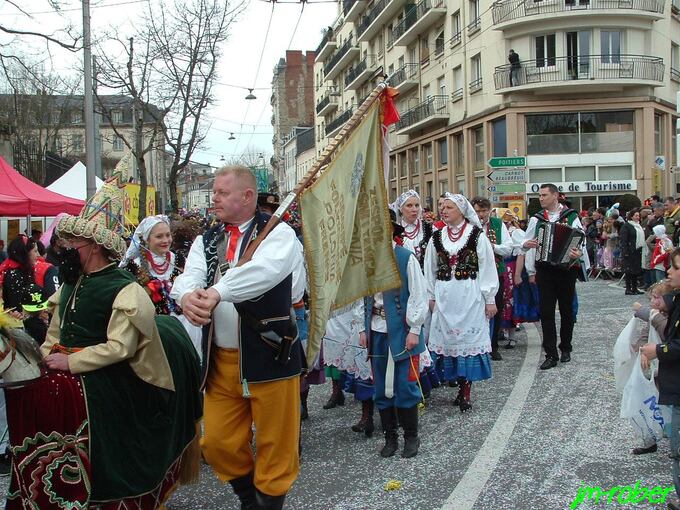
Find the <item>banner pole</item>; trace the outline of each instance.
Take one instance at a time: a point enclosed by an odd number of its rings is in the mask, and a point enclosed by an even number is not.
[[[315,163],[291,192],[287,195],[259,235],[249,244],[244,253],[239,259],[237,266],[238,267],[249,261],[256,250],[264,239],[279,222],[291,205],[306,188],[313,183],[318,173],[329,163],[332,156],[343,142],[350,136],[367,111],[380,96],[387,87],[387,82],[381,82],[376,87],[344,125],[342,129],[326,147]]]

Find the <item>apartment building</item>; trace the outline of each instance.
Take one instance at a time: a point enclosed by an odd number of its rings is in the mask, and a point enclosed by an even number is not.
[[[284,184],[287,180],[285,166],[284,145],[291,137],[295,137],[296,130],[301,126],[310,127],[314,125],[314,115],[313,76],[315,54],[309,50],[305,53],[299,50],[287,50],[285,58],[280,59],[273,72],[271,102],[273,113],[271,121],[274,129],[273,145],[274,153],[272,160],[275,175],[281,194],[290,190]]]
[[[11,127],[12,133],[10,137],[13,160],[17,168],[30,178],[41,184],[45,176],[42,170],[47,152],[51,152],[70,161],[86,161],[85,146],[85,125],[83,111],[84,100],[82,95],[66,96],[62,95],[26,94],[18,95],[0,94],[0,122]],[[100,114],[99,141],[102,170],[105,177],[110,175],[118,163],[129,152],[124,140],[134,141],[134,114],[142,124],[142,147],[153,147],[144,155],[148,184],[155,186],[160,190],[165,180],[163,137],[154,126],[158,119],[162,119],[161,113],[155,105],[147,104],[143,111],[135,111],[133,98],[123,95],[102,95],[95,104],[95,111]],[[133,164],[130,175],[124,176],[125,180],[131,178],[138,182],[139,176]],[[63,171],[67,170],[71,165],[65,165]]]
[[[527,197],[535,207],[539,183],[553,182],[563,187],[576,208],[611,205],[623,193],[680,195],[680,173],[671,170],[677,163],[676,96],[680,88],[680,0],[422,0],[416,4],[407,0],[344,0],[334,25],[329,27],[316,51],[315,88],[317,154],[385,74],[400,94],[396,101],[402,118],[390,131],[390,198],[410,187],[418,191],[430,207],[443,191],[456,191],[467,195],[488,194],[488,158],[499,156],[527,156]],[[520,60],[513,66],[508,59],[511,48]]]
[[[283,156],[282,173],[285,179],[281,184],[281,189],[285,194],[292,190],[300,181],[316,160],[314,132],[314,128],[310,127],[295,127],[283,140]]]

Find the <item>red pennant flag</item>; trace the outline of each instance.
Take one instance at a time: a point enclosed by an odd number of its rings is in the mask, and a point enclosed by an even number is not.
[[[387,87],[382,95],[383,119],[383,125],[387,127],[399,121],[400,117],[399,113],[394,103],[394,99],[399,93],[395,88]]]

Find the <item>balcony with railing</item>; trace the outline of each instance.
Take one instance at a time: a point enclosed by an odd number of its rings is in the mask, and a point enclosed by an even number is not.
[[[478,77],[470,82],[469,85],[469,93],[472,94],[482,89],[483,85],[483,81],[482,77]]]
[[[447,122],[449,118],[449,110],[448,112],[449,99],[449,95],[437,95],[428,97],[425,101],[401,114],[400,120],[396,123],[395,130],[398,135],[406,135],[420,130],[428,126],[436,124],[443,124]]]
[[[384,25],[397,15],[404,5],[406,0],[378,0],[373,5],[360,19],[356,27],[358,42],[369,42],[381,30]]]
[[[561,89],[577,87],[587,87],[589,91],[596,90],[601,91],[616,88],[645,85],[656,86],[663,86],[664,66],[663,59],[659,57],[621,54],[617,55],[589,55],[558,57],[547,57],[540,59],[521,61],[517,68],[511,64],[495,67],[494,78],[496,92],[500,94],[516,91],[539,91],[544,94],[547,87],[553,87],[557,93]]]
[[[359,55],[360,51],[359,47],[354,42],[352,37],[350,36],[346,41],[327,61],[324,67],[324,75],[326,80],[333,80],[346,66],[350,62]]]
[[[670,76],[673,81],[680,82],[680,69],[677,69],[673,67],[671,67],[670,70]]]
[[[364,0],[343,0],[342,4],[343,8],[343,15],[346,22],[354,22],[365,7],[366,3]]]
[[[327,58],[337,47],[335,40],[335,35],[333,30],[328,30],[324,35],[319,45],[316,50],[315,55],[315,62],[321,62]]]
[[[463,88],[461,87],[452,92],[451,98],[451,102],[454,103],[459,101],[463,99],[464,93]]]
[[[333,137],[352,116],[352,108],[349,108],[340,114],[332,121],[327,124],[325,131],[327,137]]]
[[[421,0],[418,4],[409,8],[405,13],[404,19],[393,30],[392,39],[395,46],[407,46],[438,20],[446,16],[446,4],[444,0]]]
[[[472,35],[481,30],[481,18],[478,16],[472,20],[467,26],[467,30],[468,36]]]
[[[461,32],[459,31],[453,35],[449,41],[451,47],[453,47],[461,43]]]
[[[387,80],[392,87],[396,88],[399,93],[402,94],[419,85],[418,77],[418,73],[420,68],[420,65],[416,63],[406,63],[395,71]]]
[[[331,94],[328,94],[317,103],[316,108],[316,112],[318,116],[325,116],[333,111],[338,108],[338,103],[337,96]]]
[[[533,24],[543,23],[547,19],[554,19],[578,16],[631,16],[653,20],[663,19],[665,0],[545,0],[541,1],[531,0],[505,0],[494,3],[492,10],[494,29],[507,29],[520,24],[535,23]]]
[[[299,133],[298,133],[296,141],[296,156],[298,156],[304,152],[314,147],[315,146],[314,133],[314,129],[313,127]]]
[[[376,55],[367,55],[354,67],[349,70],[346,75],[344,80],[345,86],[345,90],[355,90],[365,83],[377,69],[377,60]]]

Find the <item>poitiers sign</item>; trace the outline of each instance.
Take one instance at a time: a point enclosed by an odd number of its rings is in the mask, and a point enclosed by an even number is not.
[[[569,182],[554,182],[559,191],[567,193],[602,193],[623,194],[637,190],[637,180],[612,180],[608,181],[591,181]],[[526,193],[538,193],[542,183],[530,183],[526,185]]]

